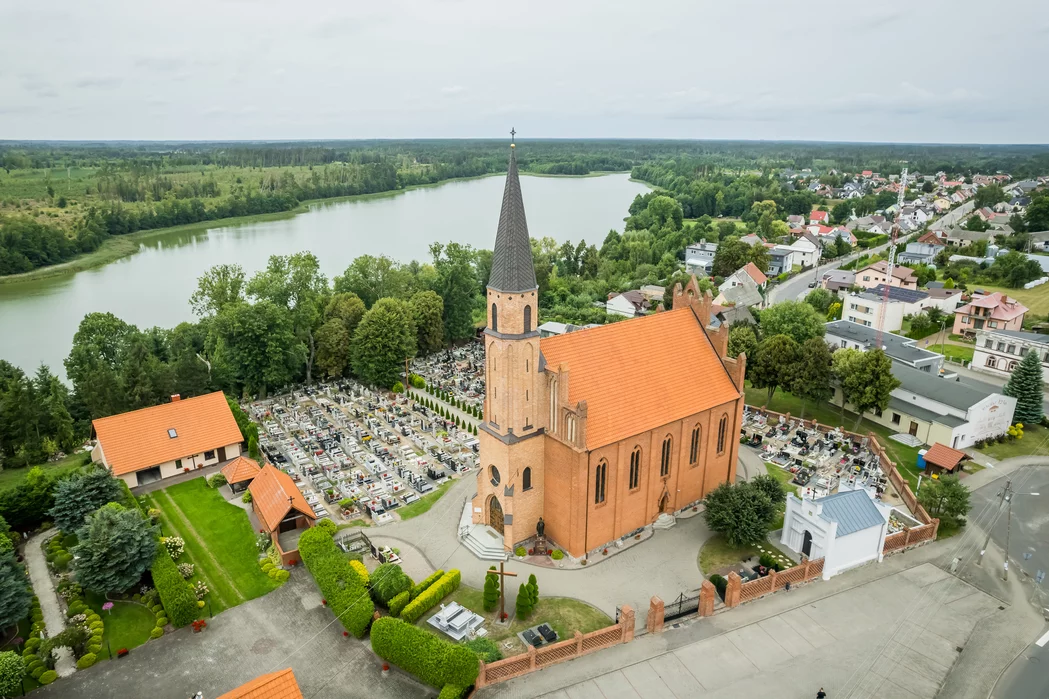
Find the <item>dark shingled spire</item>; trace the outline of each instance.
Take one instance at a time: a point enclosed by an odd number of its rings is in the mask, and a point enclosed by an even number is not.
[[[491,272],[488,287],[503,292],[522,292],[536,289],[537,285],[516,160],[512,145],[510,160],[504,191],[493,255]]]

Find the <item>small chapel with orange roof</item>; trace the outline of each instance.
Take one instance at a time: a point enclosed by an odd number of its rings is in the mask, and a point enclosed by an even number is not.
[[[691,507],[722,483],[734,483],[743,405],[744,356],[727,358],[728,326],[711,327],[711,296],[699,292],[696,280],[674,290],[673,308],[647,316],[541,339],[538,330],[538,290],[513,143],[511,150],[486,296],[488,325],[485,331],[486,393],[482,423],[478,430],[480,465],[472,508],[473,524],[487,526],[507,551],[535,537],[541,517],[547,541],[580,559],[655,521]]]

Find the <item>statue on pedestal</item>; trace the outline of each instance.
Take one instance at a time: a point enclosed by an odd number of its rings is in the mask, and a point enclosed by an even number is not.
[[[545,527],[544,519],[540,516],[536,526],[537,537],[540,539],[544,539]]]

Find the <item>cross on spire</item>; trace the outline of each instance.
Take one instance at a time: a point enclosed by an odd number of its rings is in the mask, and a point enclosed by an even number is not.
[[[514,144],[514,139],[516,132],[514,128],[512,127],[510,132],[511,136],[511,144]]]

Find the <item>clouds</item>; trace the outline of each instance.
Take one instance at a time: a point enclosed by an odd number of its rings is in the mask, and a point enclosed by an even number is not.
[[[641,4],[628,0],[538,0],[516,6],[482,0],[386,0],[376,3],[300,0],[293,8],[276,0],[185,0],[177,4],[152,4],[132,14],[121,0],[99,0],[58,13],[32,4],[0,9],[0,132],[5,138],[166,139],[255,139],[501,136],[512,122],[524,137],[634,137],[989,142],[1045,142],[1049,96],[1042,88],[1042,67],[1049,58],[1049,8],[1035,0],[1019,0],[1007,8],[976,0],[933,0],[921,4],[890,0],[875,5],[788,3],[771,0],[662,0]]]

